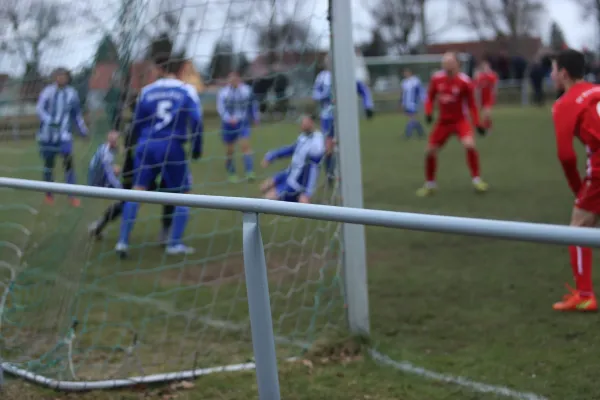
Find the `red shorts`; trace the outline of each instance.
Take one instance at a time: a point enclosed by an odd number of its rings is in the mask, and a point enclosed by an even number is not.
[[[580,190],[577,195],[575,202],[575,206],[580,209],[593,213],[600,216],[600,179],[593,179],[585,178],[582,186]]]
[[[493,95],[483,95],[482,93],[481,100],[481,108],[491,108],[495,103],[495,99]]]
[[[435,126],[429,137],[429,144],[438,147],[442,147],[452,135],[456,134],[461,140],[473,136],[473,131],[470,122],[465,119],[455,122],[446,122],[440,121]]]

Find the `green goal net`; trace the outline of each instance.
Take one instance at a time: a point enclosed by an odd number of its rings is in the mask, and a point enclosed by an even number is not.
[[[130,116],[129,105],[143,85],[155,79],[150,61],[153,52],[167,50],[181,62],[180,78],[194,85],[201,95],[205,120],[204,158],[193,164],[193,193],[259,198],[259,182],[287,165],[285,161],[263,170],[259,162],[267,151],[295,141],[299,133],[297,118],[303,111],[312,111],[311,87],[329,41],[326,3],[318,1],[182,0],[112,0],[105,2],[84,2],[63,13],[65,2],[51,0],[2,4],[18,19],[18,24],[6,24],[1,39],[7,52],[0,57],[2,95],[0,133],[0,167],[4,176],[41,180],[43,167],[35,137],[39,124],[34,105],[42,88],[51,82],[50,71],[59,66],[71,69],[72,83],[83,104],[91,139],[80,139],[75,132],[73,152],[78,183],[85,183],[88,162],[112,125],[126,132]],[[64,196],[57,196],[50,206],[39,193],[0,189],[0,357],[5,371],[52,385],[64,380],[92,387],[109,387],[136,377],[147,377],[149,381],[187,376],[182,371],[194,371],[194,375],[218,371],[251,368],[252,352],[242,254],[242,213],[194,209],[184,241],[197,249],[195,255],[167,256],[158,239],[161,222],[161,206],[142,205],[131,240],[129,259],[121,261],[114,252],[120,221],[109,224],[101,241],[89,238],[88,227],[111,202],[82,197],[80,207],[72,207]],[[317,339],[345,329],[345,316],[340,274],[341,241],[338,223],[266,216],[261,219],[270,284],[274,327],[280,358],[293,357]],[[252,128],[251,140],[256,182],[245,177],[240,148],[235,155],[239,180],[233,184],[225,168],[225,155],[215,103],[216,93],[234,68],[253,86],[262,107],[262,123]],[[337,190],[321,181],[316,198],[319,203],[337,204]],[[54,181],[63,182],[63,165],[59,156],[54,167]]]

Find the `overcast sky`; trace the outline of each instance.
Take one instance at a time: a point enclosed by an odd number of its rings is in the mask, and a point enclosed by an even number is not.
[[[223,13],[226,5],[235,6],[236,2],[245,2],[250,0],[177,0],[185,2],[186,6],[182,15],[198,15],[200,28],[198,34],[194,35],[185,43],[188,55],[194,58],[197,63],[203,64],[209,59],[215,41],[224,36],[231,35],[239,49],[249,53],[256,52],[254,39],[250,33],[248,20],[242,20],[233,28],[223,29]],[[50,69],[57,66],[64,66],[73,69],[89,64],[95,51],[98,41],[102,35],[98,30],[91,32],[88,24],[73,20],[63,30],[62,34],[66,38],[61,46],[45,51],[43,59],[44,69]],[[595,41],[595,28],[592,21],[582,21],[582,13],[573,0],[546,0],[546,14],[540,25],[542,39],[547,40],[550,20],[555,20],[562,27],[569,45],[574,48],[597,47]],[[432,39],[437,42],[458,41],[475,39],[473,33],[463,28],[446,26],[451,19],[456,16],[451,5],[452,0],[430,0],[427,11],[429,25],[435,30],[444,28]],[[313,34],[324,48],[328,43],[328,25],[326,19],[327,0],[304,0],[302,9],[293,14],[298,18],[309,20]],[[363,42],[369,39],[369,31],[372,23],[362,4],[367,0],[351,0],[353,5],[354,42]],[[114,24],[118,0],[101,0],[91,2],[95,14],[108,26]],[[14,75],[22,73],[23,63],[17,58],[0,53],[0,71]],[[147,8],[139,14],[140,21],[146,21],[147,26],[153,26],[151,11]]]

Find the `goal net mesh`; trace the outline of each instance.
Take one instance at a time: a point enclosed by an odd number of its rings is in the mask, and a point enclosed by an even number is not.
[[[83,3],[68,20],[53,14],[53,0],[13,3],[22,25],[8,27],[2,38],[15,46],[23,44],[19,35],[44,18],[57,18],[39,59],[32,51],[31,43],[25,59],[17,52],[0,58],[0,66],[8,72],[6,87],[13,93],[7,102],[11,111],[0,128],[2,175],[30,179],[42,178],[42,165],[34,135],[38,124],[34,104],[41,87],[50,82],[49,70],[61,66],[68,67],[85,108],[91,141],[74,138],[74,153],[78,183],[85,183],[88,162],[112,124],[127,131],[128,105],[143,86],[156,78],[148,60],[153,51],[167,49],[181,61],[180,78],[196,86],[203,103],[206,130],[203,158],[192,165],[193,193],[249,197],[260,197],[258,182],[286,166],[285,162],[263,170],[259,162],[267,151],[294,142],[299,132],[297,118],[303,111],[313,111],[309,93],[329,41],[326,2],[315,0],[115,0]],[[161,222],[161,206],[142,205],[132,236],[129,259],[121,261],[114,252],[120,221],[109,224],[102,241],[89,239],[87,225],[99,216],[111,202],[84,198],[80,208],[71,207],[64,196],[56,196],[54,205],[46,205],[41,194],[3,189],[0,195],[0,340],[3,367],[64,381],[100,381],[245,363],[252,358],[252,351],[242,253],[242,214],[237,212],[193,209],[184,242],[196,248],[195,255],[167,257],[157,239]],[[263,215],[261,222],[269,276],[274,327],[280,357],[294,356],[317,339],[346,328],[340,273],[340,224]],[[239,183],[231,183],[225,167],[225,152],[215,105],[215,94],[233,68],[241,71],[264,103],[262,123],[252,129],[251,138],[257,183],[244,179],[241,153],[237,153]],[[319,203],[336,204],[338,196],[321,180],[316,198]],[[59,156],[54,171],[54,179],[61,183],[63,172]]]

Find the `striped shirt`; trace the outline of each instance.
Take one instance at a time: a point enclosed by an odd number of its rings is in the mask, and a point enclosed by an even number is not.
[[[236,87],[229,85],[224,87],[219,91],[217,99],[217,110],[221,119],[224,123],[228,124],[230,120],[235,119],[238,123],[242,123],[246,124],[252,122],[256,122],[260,119],[259,116],[258,104],[255,100],[252,90],[247,84],[241,84]]]
[[[108,143],[105,143],[100,145],[91,160],[89,165],[88,174],[88,185],[91,186],[121,188],[121,183],[116,175],[114,171],[115,159],[117,152],[117,148],[111,148]]]
[[[39,97],[36,108],[37,114],[40,120],[40,128],[38,134],[38,141],[45,143],[54,143],[67,142],[72,139],[72,130],[71,123],[74,119],[82,136],[86,136],[88,131],[83,117],[79,97],[75,89],[70,86],[60,87],[54,83],[44,88]]]
[[[333,90],[332,73],[328,70],[322,70],[317,76],[314,83],[312,98],[319,103],[321,112],[321,119],[333,119]],[[358,80],[356,82],[356,89],[362,101],[362,105],[364,109],[371,110],[373,109],[373,101],[370,90],[362,81]]]
[[[416,113],[420,108],[424,99],[425,93],[422,84],[420,80],[417,76],[412,76],[403,80],[401,84],[402,90],[402,96],[401,100],[402,106],[405,112]]]

